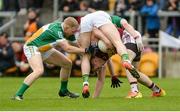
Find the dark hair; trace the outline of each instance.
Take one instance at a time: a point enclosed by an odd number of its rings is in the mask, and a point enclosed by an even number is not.
[[[0,37],[3,36],[6,38],[8,38],[8,33],[6,32],[2,32],[1,34],[0,32]]]
[[[37,18],[41,15],[40,14],[37,10],[36,8],[29,8],[28,10],[28,14],[30,12],[34,12],[36,14],[36,18]]]
[[[156,0],[150,0],[155,4],[156,2]],[[149,0],[145,0],[147,1]]]

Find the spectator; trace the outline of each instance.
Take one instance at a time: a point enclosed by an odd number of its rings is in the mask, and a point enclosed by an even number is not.
[[[41,8],[43,7],[44,0],[27,0],[27,7],[28,9],[33,8],[37,10],[35,11],[39,13]]]
[[[116,0],[109,0],[109,9],[110,11],[114,11],[114,7],[115,7]]]
[[[143,1],[145,0],[129,0],[129,11],[136,11],[140,10],[144,3]]]
[[[90,3],[90,8],[97,10],[105,10],[105,11],[109,10],[109,4],[108,0],[91,0]]]
[[[17,42],[13,42],[12,45],[13,50],[15,54],[15,60],[16,66],[17,66],[20,73],[20,74],[25,73],[27,73],[28,72],[30,68],[24,53],[23,51],[23,47],[22,44],[21,44]]]
[[[158,6],[155,2],[155,0],[146,0],[146,3],[142,8],[140,12],[144,17],[145,15],[146,21],[146,25],[147,31],[149,35],[150,38],[156,38],[158,37],[158,33],[160,28],[160,21],[158,15],[157,15],[159,7]]]
[[[62,0],[60,3],[60,10],[66,12],[70,12],[78,10],[78,6],[79,6],[78,2],[75,0]]]
[[[1,74],[7,70],[8,69],[15,66],[14,55],[14,54],[11,44],[8,40],[8,34],[4,32],[0,34],[0,74]]]
[[[168,34],[173,35],[176,37],[179,37],[180,35],[180,23],[179,19],[180,21],[180,17],[169,17],[168,19],[166,31]],[[178,7],[179,3],[178,5],[178,0],[168,0],[168,1],[164,8],[165,11],[178,11]]]
[[[3,9],[3,0],[0,0],[0,11],[4,10]],[[4,18],[0,17],[0,28],[3,24],[3,19]]]
[[[3,11],[14,11],[18,12],[19,10],[19,5],[18,0],[3,0]]]
[[[158,0],[159,8],[161,10],[164,8],[167,0]]]
[[[82,0],[81,2],[80,0],[79,7],[80,11],[84,11],[88,10],[89,6],[89,5],[88,1],[84,0]]]
[[[29,9],[28,15],[28,19],[25,24],[24,27],[24,28],[25,41],[30,37],[31,37],[33,33],[37,31],[42,25],[38,20],[39,18],[39,16],[35,9]]]
[[[117,0],[115,4],[115,8],[114,12],[115,10],[115,15],[121,16],[124,17],[124,12],[127,11],[128,7],[128,1],[126,0]]]
[[[19,8],[19,10],[18,14],[21,15],[25,15],[27,12],[27,1],[25,0],[18,0],[20,10]]]

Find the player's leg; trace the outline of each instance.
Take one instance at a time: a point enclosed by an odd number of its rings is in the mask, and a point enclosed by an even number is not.
[[[119,37],[120,37],[119,33],[115,26],[111,23],[110,23],[103,25],[100,27],[99,28],[105,35],[112,43],[116,49],[118,54],[121,56],[125,54],[127,54],[126,48],[125,47]],[[129,59],[128,54],[126,57],[121,57],[125,60],[128,60]]]
[[[165,96],[166,94],[164,90],[158,86],[146,75],[140,72],[139,71],[140,77],[138,80],[138,82],[139,82],[145,86],[152,90],[153,94],[152,92],[152,96],[157,97],[161,96]]]
[[[100,94],[103,88],[104,82],[105,80],[106,68],[104,65],[97,73],[98,78],[96,82],[95,89],[95,90],[92,97],[95,98],[99,97]]]
[[[83,82],[83,87],[82,94],[84,98],[85,98],[89,97],[90,93],[89,95],[89,82],[88,82],[90,70],[90,60],[89,62],[90,57],[89,54],[83,54],[82,58],[81,67]],[[85,48],[89,47],[90,43],[90,40],[91,32],[83,32],[85,33],[81,33],[79,38],[78,41],[80,45],[82,48]]]
[[[75,98],[79,97],[79,94],[70,92],[67,87],[68,85],[68,80],[70,76],[72,65],[72,64],[71,60],[66,57],[65,55],[58,51],[54,49],[50,49],[52,50],[49,50],[49,53],[47,52],[48,53],[43,55],[51,55],[45,59],[45,62],[56,65],[56,66],[60,66],[61,67],[60,76],[61,83],[59,92],[59,96],[63,96],[61,97],[67,96],[71,98]]]
[[[127,70],[126,69],[126,73],[129,84],[130,82],[131,92],[130,90],[126,98],[141,98],[142,96],[142,95],[139,91],[138,86],[137,79],[133,77],[129,71]],[[127,49],[129,56],[130,61],[132,62],[132,61],[135,57],[136,55],[137,54],[132,51],[133,50]]]
[[[34,81],[38,79],[43,73],[44,72],[44,68],[43,66],[41,54],[36,52],[36,49],[33,49],[33,47],[29,48],[28,46],[25,51],[25,53],[28,59],[28,62],[30,66],[31,67],[33,72],[30,74],[25,78],[23,83],[17,92],[14,98],[17,100],[22,100],[22,97],[24,93]],[[30,49],[32,50],[29,50]],[[32,52],[33,51],[35,52]]]
[[[125,68],[129,70],[134,77],[139,78],[139,75],[135,68],[132,66],[129,60],[129,58],[128,54],[126,50],[126,48],[119,37],[120,37],[119,33],[115,26],[111,23],[107,23],[109,24],[105,24],[99,27],[99,28],[106,36],[112,43],[115,47],[117,51],[117,53],[121,56],[123,63],[122,63]]]
[[[137,81],[144,85],[145,86],[149,88],[153,91],[153,94],[151,95],[156,96],[163,96],[165,95],[165,91],[157,86],[148,76],[138,71],[138,72],[140,76],[141,77],[137,79],[131,76],[128,72],[127,70],[127,77],[129,82],[131,86],[131,92],[134,93],[135,93],[135,91],[139,92],[138,89]],[[134,60],[139,61],[140,59],[140,54],[137,49],[136,45],[132,43],[127,43],[126,46],[128,50],[128,52],[131,62]],[[129,95],[131,96],[130,93]]]
[[[126,49],[121,40],[120,37],[119,33],[117,29],[114,24],[110,21],[110,17],[111,18],[109,14],[103,11],[96,11],[98,12],[94,13],[94,17],[92,21],[94,27],[96,27],[109,39],[116,49],[118,54],[121,56],[122,56],[123,61],[125,61],[129,60],[129,59]],[[97,19],[94,19],[95,18]]]

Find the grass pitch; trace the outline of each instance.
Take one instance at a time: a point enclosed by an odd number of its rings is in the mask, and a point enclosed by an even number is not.
[[[8,78],[2,77],[4,78],[0,78],[0,110],[9,110],[11,111],[16,110],[16,111],[23,110],[78,110],[105,110],[110,111],[114,110],[118,111],[123,110],[131,110],[135,111],[142,110],[151,110],[149,111],[158,110],[180,110],[180,83],[179,79],[162,79],[160,80],[155,78],[152,80],[166,90],[167,96],[158,98],[150,98],[151,91],[143,86],[139,87],[144,97],[140,99],[126,99],[124,98],[127,94],[130,88],[126,78],[120,78],[124,82],[121,87],[116,89],[110,88],[110,78],[106,78],[106,82],[100,97],[96,99],[89,98],[84,100],[82,97],[75,99],[71,99],[66,97],[64,98],[59,98],[58,93],[59,88],[60,84],[59,78],[41,78],[34,83],[27,91],[24,96],[24,101],[14,101],[10,99],[15,93],[19,87],[22,82],[24,78]],[[81,95],[82,83],[82,78],[70,78],[69,83],[69,90],[80,93]],[[91,96],[93,92],[96,78],[90,78],[90,86]]]

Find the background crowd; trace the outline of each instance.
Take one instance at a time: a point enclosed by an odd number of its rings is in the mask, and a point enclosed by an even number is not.
[[[140,33],[150,38],[158,38],[158,33],[162,26],[166,28],[162,29],[169,34],[177,38],[180,36],[180,17],[168,17],[165,25],[160,23],[162,23],[158,14],[159,11],[167,11],[165,12],[178,11],[180,15],[180,0],[59,0],[59,11],[67,12],[82,11],[89,11],[93,9],[99,10],[110,11],[117,15],[125,18],[129,21],[129,17],[124,13],[130,13],[135,12],[139,13],[142,17],[142,26],[144,30]],[[23,29],[22,34],[17,35],[23,37],[25,41],[35,32],[43,25],[42,21],[44,21],[44,18],[42,18],[42,15],[47,13],[45,9],[51,10],[52,12],[53,6],[53,0],[0,0],[0,11],[15,11],[19,15],[25,16],[25,22],[21,23]],[[0,76],[5,74],[9,74],[26,75],[30,70],[27,60],[23,52],[23,43],[16,41],[9,41],[8,36],[8,32],[4,32],[0,34]],[[69,58],[73,60],[73,66],[72,75],[81,76],[80,67],[81,62],[79,56],[72,54],[71,55],[67,54]],[[45,76],[46,75],[58,74],[59,71],[57,71],[55,66],[45,64],[46,70]],[[2,26],[5,22],[4,18],[0,18],[0,25]],[[148,53],[153,51],[149,48],[144,51]],[[120,72],[124,71],[121,68]],[[157,56],[154,56],[155,60]],[[157,61],[153,62],[157,64]],[[153,44],[152,42],[148,44]],[[157,70],[157,67],[154,68]],[[48,24],[45,22],[44,24]],[[116,62],[117,60],[113,61]],[[154,43],[157,44],[159,43]],[[53,68],[53,73],[52,71]]]

